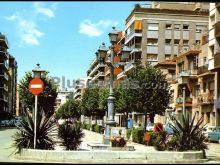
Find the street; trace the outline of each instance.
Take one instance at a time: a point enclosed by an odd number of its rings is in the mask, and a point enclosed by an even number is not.
[[[11,147],[13,143],[12,135],[16,132],[16,129],[2,129],[1,127],[0,132],[0,139],[1,137],[0,146],[0,162],[36,162],[38,161],[24,160],[18,160],[13,157],[14,156],[13,153],[15,150],[15,148]],[[209,151],[208,149],[206,153],[208,160],[208,161],[204,163],[220,163],[220,144],[216,143],[210,143],[209,145],[208,143]],[[96,135],[99,136],[101,136],[97,134],[89,131],[85,131],[86,135],[87,135],[84,139],[88,140],[89,141],[94,141]],[[134,144],[138,147],[136,148],[140,148],[143,145],[138,145]],[[91,136],[92,134],[94,136]],[[142,149],[144,149],[143,147]],[[91,137],[91,140],[90,138]]]

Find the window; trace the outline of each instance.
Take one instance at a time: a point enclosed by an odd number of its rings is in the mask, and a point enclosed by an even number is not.
[[[183,30],[189,30],[189,25],[183,25]]]
[[[147,45],[158,45],[158,39],[149,39],[148,37],[147,41]]]
[[[200,40],[196,40],[196,44],[199,45],[200,45]]]
[[[175,30],[180,30],[180,24],[175,24],[174,27]]]
[[[209,47],[213,58],[214,56],[214,45],[213,45]]]
[[[172,28],[172,24],[166,24],[166,29],[171,29]]]
[[[175,58],[178,56],[175,54],[174,57]]]
[[[171,54],[165,54],[165,59],[168,60],[171,58]]]
[[[180,41],[179,39],[175,39],[174,41],[174,45],[178,45]]]
[[[171,43],[171,39],[165,39],[165,43],[166,45],[170,45]]]
[[[189,45],[189,40],[183,40],[183,45]]]
[[[149,23],[148,26],[148,30],[158,30],[158,23]]]
[[[147,58],[149,61],[153,60],[157,60],[157,55],[155,54],[147,54]]]

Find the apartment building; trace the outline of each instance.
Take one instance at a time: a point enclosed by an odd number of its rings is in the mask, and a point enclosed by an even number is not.
[[[179,10],[175,8],[167,7],[160,7],[150,6],[136,5],[132,11],[127,18],[124,30],[121,39],[118,44],[122,46],[127,45],[130,49],[130,54],[128,57],[124,57],[119,53],[121,60],[127,62],[122,69],[122,72],[118,74],[117,79],[124,79],[127,72],[135,66],[135,62],[141,62],[144,66],[147,61],[153,65],[154,65],[165,60],[170,60],[176,57],[182,49],[188,50],[190,44],[191,45],[200,42],[201,36],[203,30],[208,29],[208,10],[205,9],[197,11],[198,10],[187,9],[188,4],[180,4],[183,10]],[[163,2],[159,4],[162,6]],[[207,8],[208,3],[205,7]],[[178,3],[174,5],[178,5]]]
[[[9,98],[9,102],[8,107],[10,111],[13,115],[16,115],[16,95],[17,79],[17,62],[13,56],[9,54],[9,69],[8,71],[9,75],[8,86]]]
[[[71,92],[66,89],[63,89],[59,91],[58,92],[56,100],[55,110],[58,110],[60,106],[67,102],[70,98],[71,94]]]
[[[216,121],[215,125],[220,125],[220,110],[219,112],[220,106],[220,3],[210,3],[209,14],[209,37],[208,60],[208,70],[213,72],[214,74],[215,72],[214,83],[214,100],[215,98],[214,104],[214,108],[216,113],[215,115]]]
[[[91,78],[85,77],[87,78],[80,78],[77,80],[76,81],[74,95],[74,99],[76,99],[81,100],[82,98],[82,96],[85,90],[88,86],[88,83]]]

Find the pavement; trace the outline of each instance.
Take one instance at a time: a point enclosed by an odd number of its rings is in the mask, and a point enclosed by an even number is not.
[[[47,162],[28,160],[22,160],[16,159],[13,153],[15,150],[15,148],[11,147],[13,142],[12,136],[16,131],[16,129],[0,129],[0,162],[7,162],[34,163],[45,163]],[[108,164],[115,163],[113,164],[122,163],[127,163],[131,164],[142,163],[179,163],[171,161],[167,162],[162,162],[160,161],[154,162],[147,160],[111,160],[113,161],[105,160],[88,160],[84,159],[86,160],[77,160],[70,163],[83,163],[98,164],[103,163]],[[209,150],[207,150],[207,155],[208,161],[201,163],[210,164],[215,164],[220,163],[220,144],[216,143],[211,143],[207,146],[209,146]],[[81,145],[81,149],[86,149],[88,143],[102,143],[103,137],[101,134],[86,130],[82,130],[85,134],[85,136]],[[149,149],[149,147],[141,144],[139,144],[132,142],[128,142],[127,144],[129,145],[133,145],[136,151],[141,151]],[[56,150],[64,150],[64,148],[63,148],[58,145],[57,147],[56,145]],[[54,163],[69,163],[67,162],[51,162]],[[185,162],[178,162],[181,163],[187,163]],[[55,137],[57,133],[54,133]],[[195,162],[190,162],[193,163]]]

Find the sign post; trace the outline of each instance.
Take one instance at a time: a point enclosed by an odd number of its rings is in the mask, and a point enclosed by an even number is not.
[[[39,94],[43,91],[44,87],[44,84],[42,80],[38,78],[35,78],[31,80],[29,84],[29,90],[34,96],[35,94],[35,105],[34,120],[34,150],[36,147],[36,137],[37,131],[36,133],[37,117],[37,110],[38,94]]]

